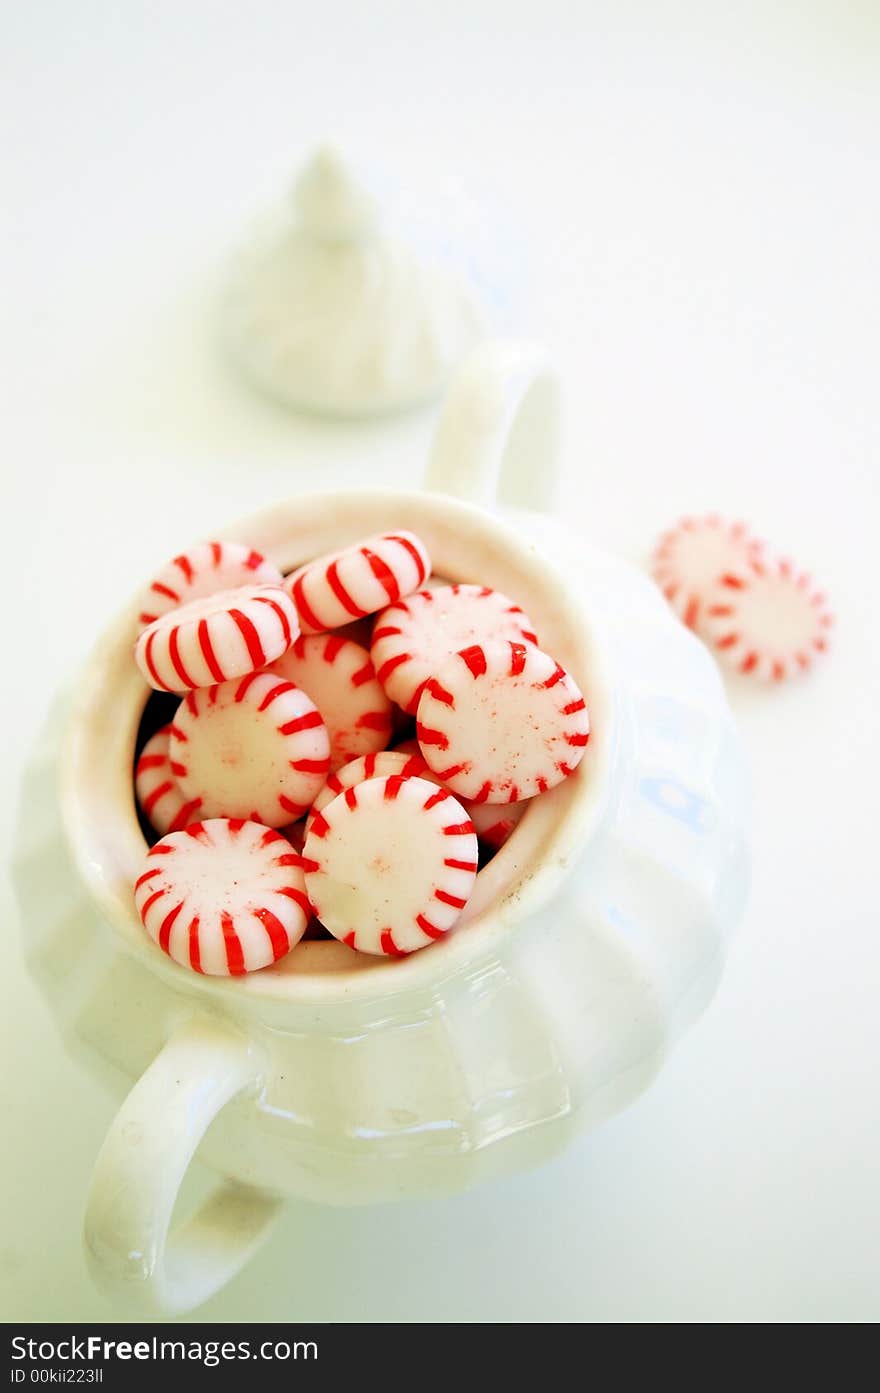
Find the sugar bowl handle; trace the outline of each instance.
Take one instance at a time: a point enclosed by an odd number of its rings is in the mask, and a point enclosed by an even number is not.
[[[213,1019],[191,1020],[174,1034],[126,1098],[111,1127],[96,1162],[87,1203],[85,1241],[91,1274],[101,1289],[115,1301],[135,1311],[177,1315],[195,1308],[219,1290],[247,1261],[267,1233],[281,1206],[279,1198],[252,1187],[221,1181],[195,1213],[170,1233],[173,1208],[189,1164],[210,1123],[233,1098],[259,1086],[260,1062],[251,1043],[237,1031]]]
[[[485,342],[470,355],[450,385],[437,426],[425,486],[487,507],[499,502],[519,507],[550,511],[558,472],[559,436],[559,383],[542,349],[528,342],[499,340]]]

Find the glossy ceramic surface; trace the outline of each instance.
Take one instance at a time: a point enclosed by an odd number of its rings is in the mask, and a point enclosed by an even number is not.
[[[121,1090],[148,1069],[124,1106],[99,1159],[86,1229],[94,1270],[106,1287],[165,1310],[185,1310],[220,1284],[247,1256],[284,1194],[344,1205],[453,1191],[547,1158],[574,1133],[626,1105],[654,1076],[670,1045],[710,998],[746,894],[747,793],[740,749],[715,665],[645,578],[532,511],[490,512],[475,504],[433,494],[368,491],[298,497],[228,529],[284,567],[383,527],[408,527],[424,537],[439,575],[501,587],[526,605],[544,645],[570,667],[587,695],[594,733],[579,774],[534,804],[506,846],[486,868],[462,922],[449,939],[401,962],[364,958],[335,943],[304,943],[277,966],[244,979],[205,979],[174,965],[146,939],[130,894],[145,848],[132,805],[131,768],[137,724],[147,693],[130,657],[134,615],[129,610],[101,643],[33,761],[24,787],[17,873],[29,961],[71,1046]],[[533,360],[513,355],[494,372],[486,356],[453,398],[456,416],[442,421],[430,479],[461,489],[458,452],[470,418],[473,492],[487,493],[508,452],[515,409],[542,378]],[[201,1141],[199,1156],[227,1181],[187,1234],[165,1249],[174,1197],[191,1155]],[[534,478],[520,464],[504,476],[516,498],[535,496]]]

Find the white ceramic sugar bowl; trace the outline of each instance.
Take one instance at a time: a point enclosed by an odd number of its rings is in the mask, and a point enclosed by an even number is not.
[[[146,850],[133,805],[131,770],[136,731],[147,693],[131,659],[134,607],[103,637],[77,685],[63,724],[56,720],[27,772],[16,872],[29,961],[70,1045],[119,1092],[133,1084],[99,1155],[88,1203],[85,1235],[93,1274],[121,1302],[171,1313],[189,1310],[221,1286],[251,1253],[287,1195],[343,1205],[454,1191],[548,1158],[574,1134],[621,1108],[652,1079],[672,1041],[710,998],[745,897],[747,798],[741,752],[714,663],[645,578],[532,511],[484,507],[498,491],[505,504],[537,504],[551,479],[555,452],[554,382],[531,349],[496,345],[480,350],[449,393],[428,473],[433,492],[362,491],[300,496],[229,529],[286,568],[372,531],[405,526],[424,537],[439,575],[501,587],[525,604],[546,647],[572,670],[586,692],[594,733],[578,775],[534,803],[507,844],[481,874],[464,918],[450,938],[404,960],[365,958],[334,942],[305,942],[277,966],[242,979],[205,978],[180,968],[156,949],[139,925],[131,889]],[[175,1197],[195,1149],[220,1178],[214,1194],[183,1229],[169,1234]]]

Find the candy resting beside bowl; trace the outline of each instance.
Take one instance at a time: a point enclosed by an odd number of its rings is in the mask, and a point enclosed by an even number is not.
[[[238,979],[203,977],[175,965],[146,938],[131,895],[145,849],[133,802],[131,771],[136,731],[148,693],[131,659],[135,604],[100,641],[61,720],[54,719],[25,776],[16,873],[29,961],[70,1045],[120,1093],[136,1079],[99,1155],[88,1204],[86,1238],[93,1274],[118,1300],[174,1313],[201,1303],[243,1264],[287,1196],[348,1205],[451,1192],[547,1159],[578,1132],[621,1108],[648,1084],[672,1042],[710,998],[745,897],[747,797],[739,746],[714,663],[643,576],[519,503],[538,503],[552,476],[555,424],[553,382],[530,349],[495,345],[480,350],[449,393],[428,472],[433,492],[354,491],[298,497],[232,526],[227,534],[253,545],[285,569],[371,532],[407,527],[425,539],[438,575],[496,586],[525,604],[545,647],[573,672],[587,696],[594,735],[578,774],[534,803],[504,848],[485,868],[461,922],[447,939],[401,961],[364,957],[335,942],[305,942],[272,968]],[[168,1234],[175,1197],[195,1149],[222,1180],[186,1228]],[[502,507],[483,508],[498,486]]]

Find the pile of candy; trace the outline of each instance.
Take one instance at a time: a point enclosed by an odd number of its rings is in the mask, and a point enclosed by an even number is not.
[[[152,582],[142,604],[135,660],[151,688],[181,697],[169,721],[146,741],[135,766],[135,793],[142,816],[159,836],[134,887],[137,907],[148,934],[177,962],[202,973],[236,975],[269,966],[305,936],[325,931],[357,952],[404,956],[443,937],[455,926],[472,893],[481,859],[505,843],[529,803],[576,772],[590,735],[585,697],[562,665],[541,650],[527,614],[508,597],[483,585],[431,583],[428,551],[416,535],[401,531],[374,537],[311,562],[286,578],[263,557],[238,543],[206,543],[175,559]]]
[[[652,574],[680,618],[714,650],[720,661],[742,673],[776,682],[809,669],[816,657],[826,651],[832,619],[825,597],[813,584],[809,576],[784,559],[773,556],[766,543],[751,535],[743,522],[726,522],[715,513],[702,518],[687,517],[661,537],[653,558]]]

